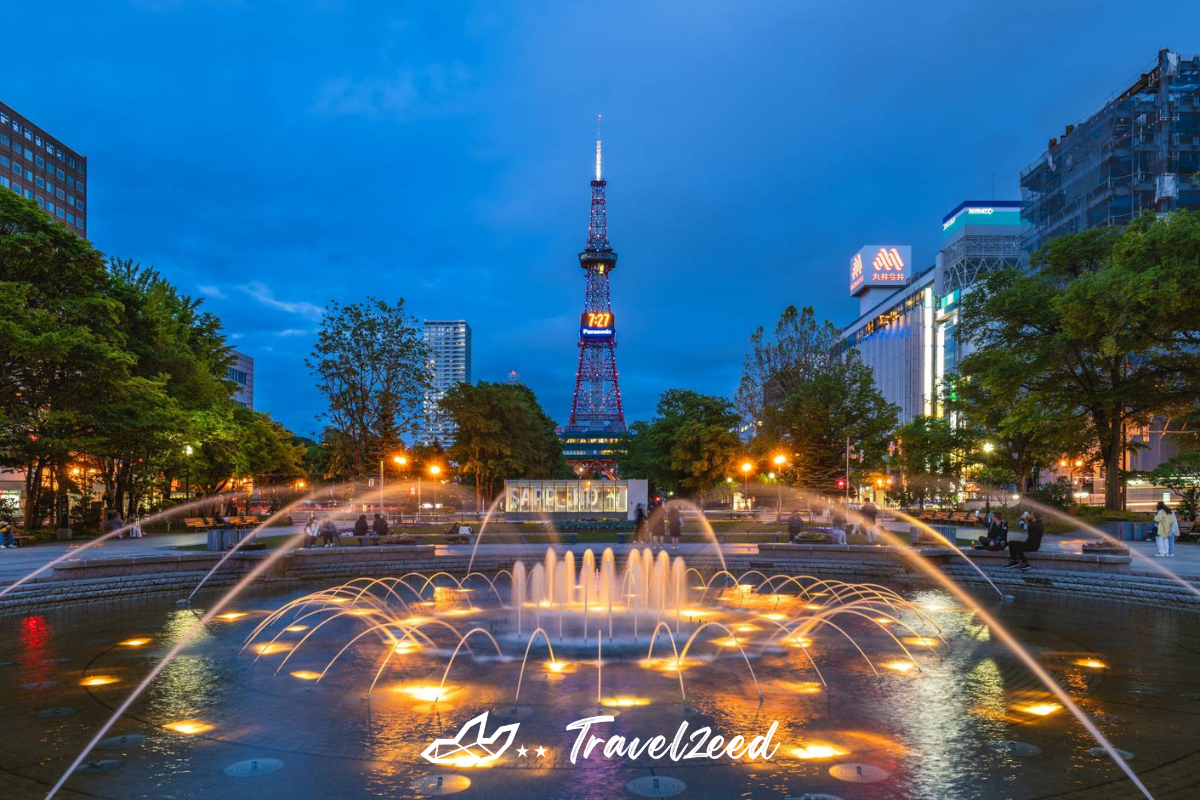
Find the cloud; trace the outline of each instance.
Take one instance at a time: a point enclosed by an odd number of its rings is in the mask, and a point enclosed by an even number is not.
[[[386,77],[374,76],[360,78],[346,75],[328,79],[321,82],[309,112],[319,115],[381,117],[403,119],[451,115],[464,112],[468,106],[460,99],[471,83],[471,73],[463,65],[434,63],[418,70],[404,69]]]
[[[323,307],[304,301],[286,301],[278,299],[267,285],[261,282],[256,281],[236,287],[241,291],[268,307],[314,320],[320,319],[324,312]]]
[[[311,330],[289,328],[275,333],[274,335],[280,337],[288,337],[307,336],[315,332]]]
[[[228,297],[220,287],[213,285],[200,285],[196,288],[204,295],[216,299],[225,299]]]

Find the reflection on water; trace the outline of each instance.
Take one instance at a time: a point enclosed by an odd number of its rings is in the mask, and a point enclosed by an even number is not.
[[[414,781],[454,771],[426,763],[418,755],[434,738],[452,736],[466,720],[490,709],[495,725],[521,722],[513,748],[488,769],[466,769],[472,782],[461,797],[617,797],[654,762],[644,755],[636,764],[596,757],[570,765],[570,721],[599,713],[614,714],[601,736],[671,736],[682,722],[727,736],[757,736],[778,720],[778,753],[771,762],[657,762],[656,774],[675,776],[689,784],[688,796],[781,797],[823,792],[844,797],[1037,797],[1120,781],[1121,775],[1073,720],[956,599],[926,590],[906,596],[916,607],[899,609],[880,603],[868,618],[836,618],[852,638],[821,627],[804,631],[805,647],[785,647],[779,624],[838,605],[838,599],[809,593],[715,586],[701,602],[696,589],[677,617],[666,604],[643,609],[635,648],[618,625],[612,642],[589,593],[590,636],[584,647],[581,617],[559,609],[569,597],[521,608],[523,635],[516,637],[517,611],[482,579],[473,579],[474,592],[453,591],[450,582],[373,600],[335,595],[288,615],[239,655],[246,638],[276,609],[307,594],[260,595],[239,604],[237,617],[210,624],[114,729],[114,767],[75,776],[67,786],[105,797],[417,797]],[[1200,645],[1200,621],[1193,616],[1124,608],[1084,608],[1024,600],[995,612],[1028,645],[1119,747],[1135,756],[1136,769],[1150,786],[1185,785],[1200,748],[1200,703],[1192,654]],[[46,614],[1,621],[0,723],[9,734],[0,763],[12,776],[12,796],[39,796],[56,777],[61,757],[75,753],[168,646],[198,623],[195,613],[149,604],[138,611],[102,610],[89,617]],[[830,775],[830,768],[850,762],[870,765],[890,775],[883,783],[853,786]],[[247,780],[224,769],[258,757],[283,761],[279,770]],[[459,635],[476,627],[497,639],[506,657],[500,660],[483,634],[473,637],[442,680]],[[540,638],[521,677],[521,657],[538,614],[556,654]],[[708,621],[723,624],[703,631],[683,660],[672,650]],[[648,635],[659,619],[672,625],[647,659]],[[884,614],[914,627],[912,632],[872,620]],[[887,630],[900,638],[930,638],[903,651]],[[762,687],[761,701],[740,652],[744,650]],[[603,664],[596,662],[596,628],[603,629]],[[523,680],[519,706],[512,701],[519,676]]]

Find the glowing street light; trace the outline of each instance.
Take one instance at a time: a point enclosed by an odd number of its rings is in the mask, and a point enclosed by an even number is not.
[[[989,454],[993,452],[995,448],[994,444],[990,442],[985,442],[982,448],[984,452]]]
[[[782,520],[782,475],[777,484],[777,519]],[[782,453],[774,456],[772,461],[776,466],[779,472],[782,472],[783,467],[787,462],[787,457]],[[775,473],[771,473],[771,477],[775,479]]]
[[[434,479],[434,497],[433,508],[435,516],[436,517],[438,506],[438,485],[440,482],[439,477],[443,469],[439,465],[435,464],[429,467],[429,473]]]
[[[748,477],[754,466],[750,461],[745,461],[739,466],[743,474],[743,502],[748,506],[747,500],[748,490]]]

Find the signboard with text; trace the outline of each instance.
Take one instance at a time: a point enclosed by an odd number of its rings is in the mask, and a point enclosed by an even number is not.
[[[851,260],[850,292],[852,297],[871,287],[883,287],[898,288],[906,283],[911,274],[911,245],[867,245],[860,249]]]

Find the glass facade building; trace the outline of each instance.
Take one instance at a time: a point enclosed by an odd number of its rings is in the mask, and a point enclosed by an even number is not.
[[[453,443],[456,430],[452,421],[441,411],[440,402],[448,391],[458,383],[470,383],[472,366],[472,333],[469,324],[464,320],[433,321],[425,320],[423,330],[423,339],[429,351],[429,366],[432,384],[423,401],[423,413],[417,441],[426,445],[436,443],[447,446]]]
[[[8,189],[27,199],[33,200],[56,221],[64,225],[78,235],[86,237],[89,213],[87,206],[87,159],[83,157],[9,106],[0,101],[0,188]]]
[[[254,360],[250,356],[235,351],[231,354],[234,358],[233,364],[227,369],[226,378],[236,384],[236,388],[233,398],[238,404],[248,408],[254,408]]]

